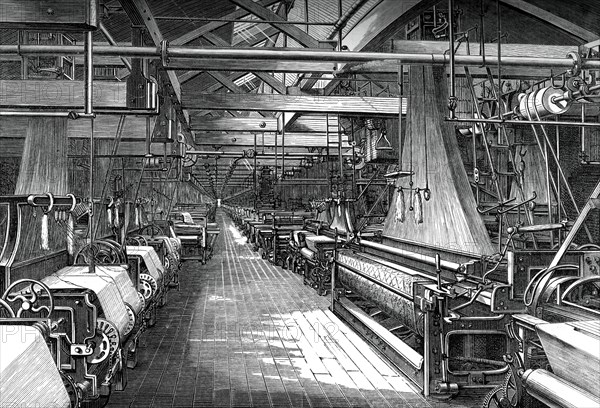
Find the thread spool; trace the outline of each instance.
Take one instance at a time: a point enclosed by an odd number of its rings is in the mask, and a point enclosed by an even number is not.
[[[565,95],[563,90],[551,87],[545,87],[526,94],[519,94],[519,105],[516,113],[523,119],[531,120],[542,119],[548,116],[563,114],[571,107],[572,99],[568,99],[556,101],[556,99]]]

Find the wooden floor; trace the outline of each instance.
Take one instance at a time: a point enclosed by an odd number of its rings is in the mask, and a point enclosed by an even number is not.
[[[108,407],[414,407],[448,406],[428,402],[416,392],[400,374],[386,363],[363,341],[328,310],[329,298],[319,296],[310,288],[303,285],[300,276],[273,266],[253,252],[227,217],[218,212],[221,231],[214,257],[205,265],[192,261],[184,262],[180,292],[171,289],[167,305],[158,311],[158,324],[146,332],[140,349],[138,366],[129,372],[129,384],[124,392],[113,392]]]

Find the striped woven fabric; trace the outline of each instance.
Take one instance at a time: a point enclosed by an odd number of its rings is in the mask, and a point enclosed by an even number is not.
[[[337,279],[341,283],[347,288],[376,304],[385,313],[394,317],[410,329],[416,332],[422,332],[422,323],[418,317],[418,313],[412,300],[414,283],[423,279],[419,274],[412,275],[379,263],[375,259],[347,250],[338,251],[337,260],[339,265]],[[366,277],[354,272],[354,269],[376,281],[394,288],[404,295],[401,296],[374,283]]]
[[[135,255],[137,256],[141,256],[144,262],[149,274],[158,282],[162,282],[163,277],[165,273],[164,267],[159,258],[155,250],[150,246],[126,246],[127,254],[131,256]]]
[[[70,400],[52,356],[44,339],[40,332],[35,327],[20,325],[1,325],[0,330],[0,349],[2,353],[0,360],[0,407],[27,407],[66,408],[70,407]]]
[[[104,313],[105,318],[114,324],[123,338],[127,330],[129,319],[127,309],[116,285],[112,279],[105,276],[99,276],[95,274],[88,273],[87,275],[52,275],[45,277],[42,281],[51,289],[72,289],[76,288],[85,289],[90,289],[97,295]]]
[[[113,280],[119,291],[124,302],[128,303],[136,314],[142,310],[142,302],[134,285],[127,271],[124,267],[116,265],[112,266],[95,266],[95,275],[106,277]],[[89,268],[86,266],[68,266],[54,273],[59,276],[72,275],[89,275]]]

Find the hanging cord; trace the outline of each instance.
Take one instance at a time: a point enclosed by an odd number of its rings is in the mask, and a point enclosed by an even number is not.
[[[428,148],[427,125],[427,120],[425,120],[424,133],[424,139],[425,161],[425,188],[423,191],[423,198],[427,201],[429,200],[430,196],[428,169]],[[427,96],[425,89],[425,86],[423,86],[423,98],[424,104]],[[425,78],[425,67],[423,67],[423,78]],[[422,221],[422,213],[421,215],[421,223]]]
[[[143,175],[144,177],[144,172],[146,168],[146,161],[144,160],[142,160],[142,169],[140,173],[140,175],[136,188],[136,190],[134,198],[134,202],[137,202],[140,189],[142,181]]]
[[[108,184],[110,180],[110,175],[112,171],[113,163],[113,157],[117,154],[120,143],[122,136],[126,115],[121,115],[117,126],[115,139],[112,150],[107,171],[105,176],[101,194],[101,200],[105,196]],[[96,222],[96,227],[94,231],[97,232],[100,222],[100,218],[99,216]],[[111,223],[112,219],[107,222]],[[95,236],[92,238],[95,239]]]

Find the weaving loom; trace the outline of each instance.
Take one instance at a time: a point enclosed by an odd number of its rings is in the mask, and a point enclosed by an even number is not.
[[[114,324],[123,340],[129,330],[130,321],[126,305],[113,279],[108,277],[89,273],[86,275],[51,275],[41,280],[52,290],[88,289],[94,292],[99,299],[102,310],[101,315]]]
[[[480,275],[486,266],[481,260],[495,252],[476,205],[462,161],[453,128],[442,120],[447,99],[446,88],[437,86],[441,73],[429,67],[410,67],[408,111],[402,161],[412,168],[397,179],[391,208],[387,215],[382,234],[361,234],[357,237],[347,205],[342,199],[333,210],[331,228],[347,235],[346,248],[336,252],[332,309],[376,346],[425,394],[445,398],[457,394],[463,387],[488,389],[501,382],[508,368],[501,355],[509,350],[508,339],[502,330],[507,318],[490,310],[490,292],[481,290],[476,280],[469,282],[463,276]],[[433,172],[428,169],[428,157],[436,159],[436,166],[445,170]],[[427,134],[427,143],[412,143],[412,137]]]

